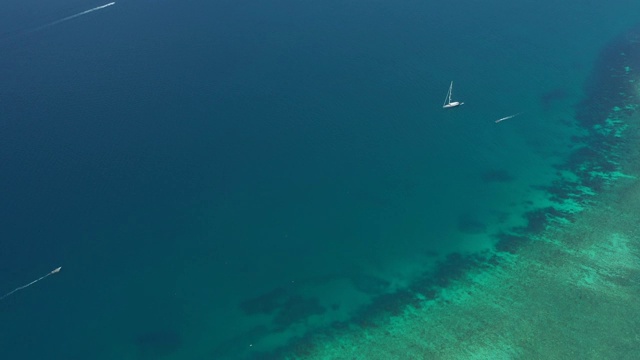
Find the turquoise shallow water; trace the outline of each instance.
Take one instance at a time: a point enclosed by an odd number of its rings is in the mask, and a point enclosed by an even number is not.
[[[291,338],[339,320],[347,322],[376,297],[401,289],[448,252],[478,251],[492,246],[499,229],[526,224],[521,214],[544,205],[548,194],[534,187],[554,181],[558,164],[570,153],[570,138],[583,132],[569,120],[600,47],[633,22],[634,2],[619,1],[618,7],[575,1],[562,3],[458,2],[455,14],[435,9],[432,2],[288,2],[257,3],[221,1],[214,4],[196,0],[181,2],[127,1],[29,35],[22,32],[93,7],[67,0],[45,10],[30,2],[11,3],[12,21],[3,22],[0,144],[3,217],[0,224],[0,285],[8,291],[62,265],[63,272],[1,302],[0,340],[7,358],[119,358],[123,359],[236,358],[285,345]],[[449,81],[455,80],[455,95],[467,104],[450,112],[440,109]],[[522,115],[497,125],[494,120],[520,111]]]

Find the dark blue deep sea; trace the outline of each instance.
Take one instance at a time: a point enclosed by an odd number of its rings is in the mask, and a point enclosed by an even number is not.
[[[640,5],[636,0],[595,1],[583,0],[491,1],[291,0],[117,0],[115,4],[61,22],[57,21],[106,4],[110,0],[4,0],[0,14],[0,292],[6,293],[63,266],[60,272],[0,300],[0,359],[248,359],[273,353],[310,333],[359,321],[375,311],[376,299],[392,296],[437,267],[449,254],[482,252],[493,247],[504,229],[527,225],[526,213],[546,205],[543,185],[552,183],[571,147],[571,137],[584,133],[572,120],[573,106],[579,102],[596,57],[609,40],[636,23]],[[466,105],[443,111],[442,102],[452,80],[455,98]],[[497,124],[493,120],[517,113],[521,115]]]

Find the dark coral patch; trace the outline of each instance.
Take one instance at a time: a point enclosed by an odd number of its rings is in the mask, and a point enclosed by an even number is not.
[[[317,298],[309,298],[293,294],[282,288],[277,288],[259,296],[247,300],[240,304],[240,306],[244,313],[248,315],[274,315],[273,322],[278,331],[283,331],[288,327],[304,320],[313,315],[323,314],[326,310],[319,302]]]
[[[142,333],[135,337],[134,342],[138,350],[140,358],[145,359],[153,359],[165,357],[173,353],[183,345],[183,338],[179,332],[171,329],[167,329],[165,330],[156,330]]]
[[[441,287],[445,287],[453,281],[461,278],[472,268],[478,266],[481,262],[483,258],[479,255],[463,255],[459,253],[452,253],[447,256],[445,260],[438,265],[433,277],[435,280],[435,284]]]
[[[514,180],[514,177],[505,170],[497,169],[486,171],[481,174],[481,180],[487,183],[495,182],[499,182],[503,183],[506,182],[510,182]]]
[[[534,186],[533,188],[545,191],[549,195],[550,199],[555,202],[560,203],[570,198],[574,190],[575,183],[569,183],[564,181],[560,181],[556,180],[550,185],[546,186]]]
[[[566,88],[556,88],[544,93],[540,97],[540,102],[543,108],[546,109],[550,108],[553,104],[555,102],[565,99],[568,95]]]
[[[477,234],[482,233],[486,231],[486,225],[473,216],[469,214],[463,214],[458,217],[458,222],[457,227],[460,232],[468,234]]]
[[[353,321],[359,326],[364,328],[371,327],[376,327],[380,325],[378,320],[385,319],[389,316],[395,316],[400,315],[407,306],[412,304],[416,304],[419,300],[415,293],[410,289],[402,289],[389,293],[380,295],[374,298],[371,304],[357,313]]]
[[[326,312],[326,310],[319,302],[317,298],[307,298],[297,295],[289,297],[283,305],[279,309],[273,321],[276,326],[279,330],[283,330],[292,325],[301,322],[314,315],[320,315]]]
[[[273,313],[278,310],[287,300],[288,295],[286,290],[282,288],[276,288],[276,289],[251,299],[246,300],[240,304],[240,307],[246,315],[267,314]]]
[[[608,44],[600,53],[595,67],[585,89],[587,96],[577,107],[577,118],[584,127],[590,128],[594,125],[603,123],[613,108],[624,102],[632,101],[632,97],[635,96],[634,83],[627,81],[633,75],[630,70],[640,68],[640,25],[636,28],[632,29]]]
[[[552,207],[547,207],[545,208],[537,209],[526,213],[525,216],[528,222],[526,227],[523,229],[525,233],[530,234],[538,234],[545,230],[549,222],[553,217],[558,218],[571,219],[570,214],[565,213]]]
[[[500,233],[495,236],[499,239],[495,246],[497,251],[502,252],[507,252],[513,254],[515,254],[522,245],[526,242],[527,238],[523,236],[504,233]]]
[[[391,284],[386,280],[373,276],[362,273],[358,273],[353,275],[349,278],[353,286],[358,290],[365,293],[370,294],[376,295],[384,292],[388,289]]]

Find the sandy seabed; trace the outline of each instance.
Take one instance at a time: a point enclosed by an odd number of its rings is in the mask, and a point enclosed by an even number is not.
[[[520,248],[516,256],[506,253],[496,267],[472,273],[442,294],[440,298],[419,307],[408,307],[402,315],[389,318],[387,324],[344,333],[325,341],[318,339],[311,350],[303,356],[307,359],[637,359],[640,353],[640,218],[640,179],[630,176],[618,180],[610,190],[594,197],[589,208],[580,214],[569,224],[556,223],[531,242]],[[640,174],[640,164],[628,163],[623,166],[628,174]],[[628,130],[625,137],[628,144],[639,143],[640,131],[632,137]]]

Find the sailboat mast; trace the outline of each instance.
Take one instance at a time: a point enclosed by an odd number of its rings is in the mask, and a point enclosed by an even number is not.
[[[443,107],[451,103],[451,99],[452,85],[452,81],[451,84],[447,94],[445,98],[445,100],[443,104]]]

